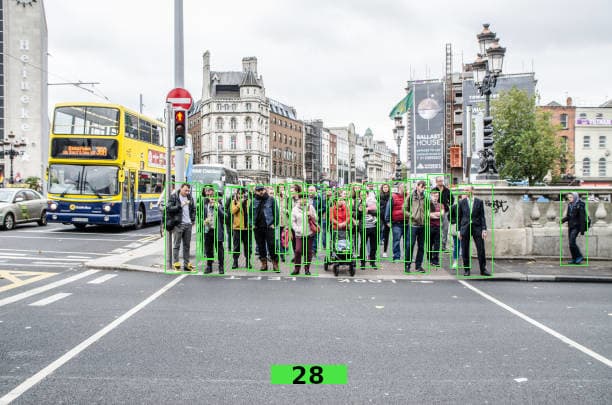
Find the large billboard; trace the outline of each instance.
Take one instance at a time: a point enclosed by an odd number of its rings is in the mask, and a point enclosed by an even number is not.
[[[525,90],[532,97],[535,93],[535,89],[536,81],[533,73],[522,74],[502,75],[497,79],[497,83],[490,97],[491,102],[499,97],[499,93],[503,91],[508,91],[515,87],[521,90]],[[485,108],[485,96],[481,96],[476,88],[472,79],[467,79],[463,81],[463,111],[467,112],[467,106],[472,106],[472,119],[483,119],[479,117],[484,116]],[[472,154],[470,174],[470,180],[474,180],[478,172],[480,165],[480,161],[478,151],[482,149],[482,138],[477,142],[473,137],[471,141]],[[468,128],[467,123],[467,114],[463,113],[463,124],[464,128]],[[467,157],[468,153],[464,153],[464,168],[467,167]],[[474,128],[474,124],[470,127]],[[468,135],[465,131],[464,135]]]
[[[412,110],[410,113],[411,131],[412,129],[410,147],[411,165],[410,172],[417,175],[431,173],[442,173],[443,169],[444,149],[444,128],[445,122],[444,105],[444,83],[440,81],[426,81],[422,82],[413,82],[412,87],[414,94],[414,101]]]

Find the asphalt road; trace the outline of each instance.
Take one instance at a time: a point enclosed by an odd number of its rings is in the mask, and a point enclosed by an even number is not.
[[[15,398],[14,403],[445,403],[609,403],[612,396],[612,296],[609,284],[535,283],[460,281],[419,282],[348,279],[311,279],[268,276],[232,277],[173,276],[153,273],[86,271],[79,262],[52,262],[71,267],[39,267],[32,271],[57,274],[0,292],[0,403]],[[29,227],[1,234],[3,254],[0,270],[29,268],[33,259],[12,258],[10,254],[40,250],[45,259],[112,254],[117,249],[128,249],[158,231],[156,226],[137,231],[114,232],[95,229],[82,233],[51,227],[45,228]],[[270,385],[270,366],[274,364],[347,364],[349,382],[345,385]]]

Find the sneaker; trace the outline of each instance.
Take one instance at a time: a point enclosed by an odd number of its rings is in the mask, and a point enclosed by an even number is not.
[[[184,266],[184,270],[190,272],[196,271],[192,263],[186,263]]]
[[[382,257],[384,258],[388,258],[388,256],[386,252],[383,252]]]
[[[174,264],[173,262],[173,267],[175,271],[179,271],[181,267],[181,266],[180,262],[175,262]]]
[[[457,260],[453,260],[451,267],[453,269],[457,269],[458,265]]]
[[[575,260],[575,264],[579,264],[585,259],[581,256],[579,257]]]
[[[416,269],[416,272],[425,273],[427,272],[421,267],[420,267]]]

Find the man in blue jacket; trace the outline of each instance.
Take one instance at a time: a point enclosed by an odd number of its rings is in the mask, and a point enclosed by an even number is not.
[[[251,226],[254,230],[255,238],[262,266],[260,271],[268,271],[268,257],[272,258],[273,270],[280,273],[279,266],[278,257],[275,250],[275,225],[279,217],[279,209],[275,198],[269,196],[266,188],[262,185],[255,186],[255,196],[253,200],[252,209],[249,221]]]

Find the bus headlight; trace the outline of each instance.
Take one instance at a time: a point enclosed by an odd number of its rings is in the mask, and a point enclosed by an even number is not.
[[[111,207],[110,205],[107,205],[103,206],[103,208],[104,212],[108,212],[107,213],[111,211]]]
[[[55,211],[58,207],[56,203],[51,203],[49,206],[50,210]]]

